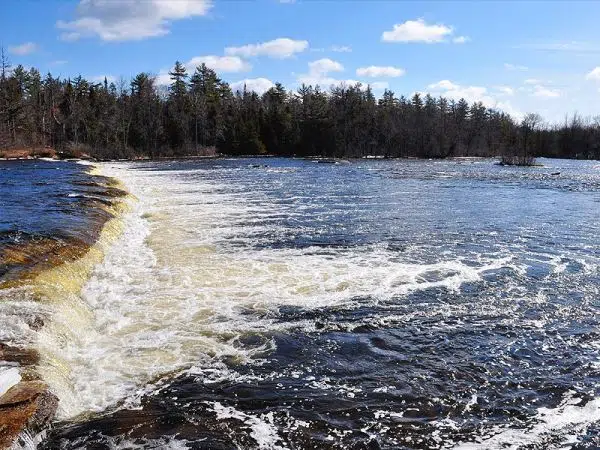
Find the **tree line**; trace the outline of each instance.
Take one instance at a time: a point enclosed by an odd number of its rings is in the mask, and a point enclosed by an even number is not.
[[[357,157],[371,156],[440,158],[458,156],[537,156],[600,159],[600,119],[585,119],[575,115],[561,125],[547,126],[537,114],[528,114],[521,120],[477,102],[470,104],[464,99],[456,101],[417,93],[408,98],[386,90],[378,100],[370,87],[361,84],[333,86],[328,89],[303,85],[295,91],[288,91],[279,83],[261,95],[246,89],[235,91],[212,70],[202,63],[191,74],[177,61],[170,73],[171,85],[159,87],[154,76],[141,72],[129,82],[90,81],[79,76],[72,79],[55,78],[49,73],[43,77],[35,67],[27,70],[21,65],[11,68],[2,53],[0,71],[0,149],[52,147],[71,155],[86,153],[99,159],[223,154],[234,155],[253,155],[268,154],[284,156]]]

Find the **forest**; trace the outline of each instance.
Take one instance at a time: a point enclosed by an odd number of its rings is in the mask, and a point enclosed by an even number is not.
[[[178,61],[170,71],[170,86],[159,86],[150,73],[140,73],[131,80],[93,82],[79,76],[72,79],[55,78],[49,73],[43,76],[34,68],[27,70],[22,66],[11,67],[3,56],[0,75],[0,150],[14,148],[53,148],[71,157],[85,154],[98,159],[189,156],[196,155],[270,155],[312,157],[363,157],[367,156],[439,158],[465,156],[502,156],[600,159],[600,118],[591,119],[573,115],[561,124],[550,126],[537,114],[531,113],[518,120],[499,110],[488,108],[481,103],[470,104],[463,99],[456,101],[416,93],[409,97],[399,96],[387,89],[378,99],[369,86],[357,85],[323,87],[303,85],[293,92],[277,84],[262,95],[245,89],[235,92],[212,69],[200,64],[192,74]]]

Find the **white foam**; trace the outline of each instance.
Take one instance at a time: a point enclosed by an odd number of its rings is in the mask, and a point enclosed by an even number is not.
[[[575,443],[588,426],[600,420],[600,398],[593,399],[582,406],[578,406],[581,400],[568,395],[563,403],[557,408],[539,408],[535,420],[535,424],[529,427],[521,429],[513,428],[496,428],[487,432],[493,436],[486,438],[482,438],[477,442],[461,443],[452,448],[458,450],[476,450],[515,449],[536,444],[543,445],[545,449],[556,448],[564,448],[564,444],[571,444]],[[552,438],[552,442],[546,442],[548,438]],[[554,444],[557,440],[561,443]]]
[[[277,429],[273,424],[273,413],[262,414],[261,416],[254,416],[238,410],[230,406],[225,406],[216,401],[212,406],[214,411],[217,415],[217,419],[228,419],[230,418],[242,421],[251,428],[250,436],[255,440],[259,449],[278,450],[283,450],[289,447],[282,445]]]
[[[285,305],[308,309],[336,306],[351,308],[364,304],[365,300],[401,307],[405,295],[418,290],[440,288],[456,291],[466,282],[478,281],[486,271],[516,264],[511,257],[495,255],[467,260],[441,254],[437,262],[422,262],[378,246],[352,249],[275,249],[254,247],[254,234],[282,232],[268,199],[256,198],[257,193],[238,190],[213,179],[198,178],[195,171],[165,171],[143,170],[136,163],[99,164],[102,174],[119,178],[137,199],[123,218],[124,234],[106,251],[104,261],[97,266],[81,293],[86,319],[75,323],[69,314],[55,314],[51,325],[42,328],[38,341],[42,355],[56,355],[46,366],[46,378],[61,400],[59,415],[65,419],[86,411],[101,411],[125,399],[139,398],[140,389],[164,374],[183,371],[193,366],[222,370],[221,360],[226,357],[245,363],[273,349],[274,343],[268,340],[252,348],[237,345],[238,339],[246,333],[303,327],[309,332],[315,327],[312,320],[289,323],[279,320],[278,310]],[[423,309],[423,315],[444,311],[444,303]],[[303,211],[285,210],[284,215],[302,215]]]
[[[0,398],[11,388],[17,384],[21,381],[21,376],[19,372],[19,369],[14,367],[10,368],[4,368],[0,367]]]

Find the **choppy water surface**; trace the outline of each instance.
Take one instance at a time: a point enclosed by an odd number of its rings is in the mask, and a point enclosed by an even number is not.
[[[88,319],[72,322],[69,333],[49,335],[58,372],[48,380],[61,399],[61,421],[48,435],[44,448],[259,448],[263,449],[344,448],[592,448],[600,445],[600,361],[599,296],[600,166],[592,162],[544,160],[545,168],[503,168],[489,160],[431,161],[360,161],[332,165],[300,160],[253,159],[104,164],[101,172],[119,179],[137,199],[122,219],[123,235],[107,249],[79,295]]]

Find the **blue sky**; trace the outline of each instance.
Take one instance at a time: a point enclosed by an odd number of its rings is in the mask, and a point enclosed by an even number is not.
[[[80,74],[89,78],[128,79],[143,70],[155,74],[159,83],[168,83],[167,72],[175,60],[183,61],[192,71],[196,64],[204,61],[235,87],[246,85],[261,92],[277,81],[294,90],[303,82],[324,85],[357,81],[372,85],[377,94],[387,86],[399,96],[422,92],[482,102],[488,106],[501,108],[517,117],[528,112],[538,112],[551,122],[562,120],[566,114],[599,115],[600,85],[600,2],[490,2],[450,2],[276,0],[219,1],[199,0],[105,0],[58,1],[4,0],[0,21],[0,43],[7,50],[12,65],[21,64],[66,77]]]

